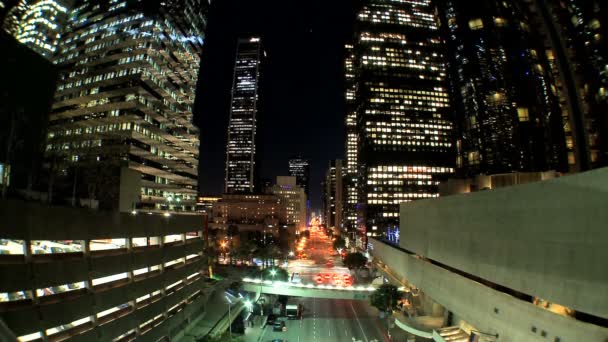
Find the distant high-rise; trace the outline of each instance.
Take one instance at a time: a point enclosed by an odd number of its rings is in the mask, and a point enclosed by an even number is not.
[[[454,172],[454,156],[452,142],[452,128],[442,44],[434,8],[429,0],[408,1],[368,0],[358,11],[353,46],[353,68],[355,91],[357,146],[357,163],[360,169],[361,177],[359,202],[366,204],[366,231],[362,232],[364,236],[390,236],[398,229],[399,213],[399,203],[420,199],[438,197],[438,182]]]
[[[297,184],[297,178],[294,176],[278,176],[276,180],[276,184],[271,188],[271,192],[280,199],[280,204],[285,206],[287,221],[287,225],[293,225],[297,234],[306,228],[307,203],[306,205],[307,199],[304,188]]]
[[[492,174],[522,171],[567,170],[564,133],[561,117],[561,110],[543,43],[529,26],[529,18],[516,3],[493,0],[484,1],[472,6],[469,0],[442,0],[438,4],[449,63],[451,96],[454,107],[457,128],[456,143],[458,151],[457,166],[462,176],[473,176],[479,174]]]
[[[334,234],[338,235],[341,234],[342,227],[343,203],[343,176],[344,170],[342,160],[332,160],[329,163],[322,186],[324,187],[323,192],[323,212],[325,224],[329,228],[334,228]]]
[[[13,3],[4,20],[3,27],[6,31],[15,37],[19,41],[38,53],[50,60],[55,53],[61,33],[67,21],[69,10],[72,0],[22,0]]]
[[[295,177],[296,177],[296,183],[303,188],[306,194],[307,198],[309,198],[309,191],[310,169],[310,160],[299,157],[297,158],[293,158],[288,161],[289,165],[289,175]]]
[[[192,111],[206,24],[207,1],[197,0],[163,1],[157,0],[96,2],[98,1],[77,1],[69,19],[69,25],[59,44],[59,51],[54,60],[61,70],[59,83],[50,119],[47,154],[51,167],[57,170],[58,177],[69,177],[68,184],[77,184],[75,197],[99,200],[100,207],[124,210],[142,209],[149,210],[195,210],[199,152],[198,131],[192,122]]]
[[[231,106],[228,130],[228,138],[226,152],[225,193],[255,193],[256,173],[256,138],[259,95],[260,68],[263,52],[261,41],[257,36],[238,40],[233,82]]]

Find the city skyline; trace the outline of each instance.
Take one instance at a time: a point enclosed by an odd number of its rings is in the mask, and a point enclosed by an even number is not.
[[[273,2],[237,1],[233,2],[216,2],[211,10],[200,78],[208,81],[199,83],[195,117],[201,124],[201,164],[210,166],[200,169],[200,193],[206,195],[220,195],[224,190],[226,131],[228,123],[231,81],[238,37],[258,35],[263,42],[267,54],[264,72],[264,106],[261,110],[258,122],[258,150],[260,178],[274,180],[276,176],[288,174],[288,160],[299,154],[311,160],[309,187],[311,208],[320,208],[321,198],[320,183],[324,177],[327,160],[341,158],[343,154],[343,97],[342,50],[344,41],[350,33],[352,17],[351,13],[352,4],[348,1],[325,2],[313,1],[302,5],[294,17],[274,16],[272,10],[277,4]]]
[[[262,341],[347,342],[409,341],[460,342],[608,342],[608,210],[608,8],[605,0],[313,0],[302,2],[251,0],[0,0],[0,151],[0,341],[99,341],[251,342]]]

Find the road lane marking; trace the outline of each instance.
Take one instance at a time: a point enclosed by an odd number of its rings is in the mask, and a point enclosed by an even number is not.
[[[353,306],[352,302],[351,301],[350,304],[351,309],[355,316],[356,320],[366,342],[370,342],[369,341],[364,331],[360,321]]]

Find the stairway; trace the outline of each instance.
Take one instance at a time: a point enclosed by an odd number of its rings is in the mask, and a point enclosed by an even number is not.
[[[466,332],[462,330],[457,325],[452,327],[448,327],[440,329],[436,332],[443,338],[444,341],[449,342],[468,342],[470,337]]]

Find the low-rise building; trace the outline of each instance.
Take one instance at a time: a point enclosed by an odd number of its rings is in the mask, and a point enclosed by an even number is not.
[[[287,218],[285,206],[281,202],[278,196],[266,194],[224,194],[223,197],[213,204],[213,228],[226,230],[231,226],[237,226],[240,232],[249,231],[260,231],[265,233],[270,233],[274,236],[278,236],[280,228],[287,227]]]
[[[285,206],[287,225],[294,225],[296,232],[303,231],[306,227],[306,217],[307,207],[306,202],[307,198],[303,187],[297,185],[297,178],[293,176],[278,176],[275,184],[271,189],[272,193],[279,198],[281,204]]]

